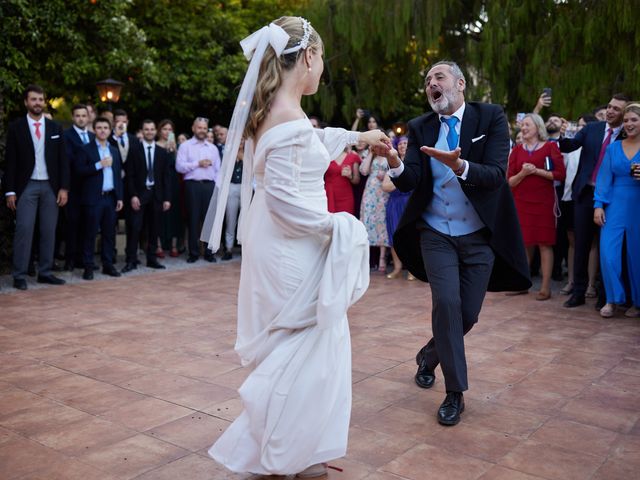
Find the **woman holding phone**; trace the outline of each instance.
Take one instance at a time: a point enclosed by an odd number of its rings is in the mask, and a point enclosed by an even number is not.
[[[554,180],[563,181],[566,174],[563,158],[556,143],[549,141],[544,122],[538,114],[527,114],[522,121],[521,128],[523,143],[515,146],[510,155],[507,176],[514,198],[529,262],[531,262],[535,247],[539,247],[541,260],[542,281],[536,300],[544,301],[551,297],[550,284],[553,265],[553,246],[556,240],[556,219],[558,204],[554,187]]]

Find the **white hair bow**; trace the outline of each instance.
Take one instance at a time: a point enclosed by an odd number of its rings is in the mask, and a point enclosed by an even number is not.
[[[210,249],[214,252],[219,248],[223,221],[229,192],[231,178],[238,152],[253,99],[259,75],[260,64],[269,45],[274,49],[277,56],[281,55],[291,37],[279,26],[272,23],[254,32],[240,42],[245,56],[250,62],[236,101],[236,105],[230,123],[221,167],[215,180],[215,188],[204,223],[200,239],[208,243]],[[247,138],[243,163],[243,171],[241,191],[241,209],[238,230],[238,241],[241,242],[249,204],[251,200],[251,191],[253,168],[252,164],[253,150],[252,142]]]
[[[254,53],[265,42],[264,48],[266,48],[266,41],[270,44],[278,57],[281,54],[285,48],[289,40],[290,36],[279,26],[271,22],[268,26],[263,27],[244,39],[240,42],[244,55],[250,61]]]

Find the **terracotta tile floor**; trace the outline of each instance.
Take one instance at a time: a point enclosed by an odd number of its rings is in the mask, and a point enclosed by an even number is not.
[[[230,474],[206,456],[206,451],[242,408],[236,390],[247,375],[234,354],[236,288],[239,276],[239,261],[229,263],[145,273],[118,279],[97,278],[94,282],[76,281],[62,287],[34,288],[24,292],[12,291],[5,280],[0,297],[0,476],[3,480],[50,479],[128,479],[163,480],[247,479],[256,477]],[[420,390],[413,382],[415,353],[429,332],[430,296],[427,285],[373,275],[369,292],[350,312],[353,342],[353,412],[348,456],[333,463],[344,471],[330,470],[331,480],[522,479],[636,479],[640,470],[640,320],[623,318],[601,319],[591,304],[572,310],[560,308],[564,297],[556,295],[548,302],[534,302],[533,295],[512,297],[488,293],[479,323],[467,337],[470,384],[462,423],[453,428],[439,427],[434,414],[444,395],[441,375],[432,391]]]

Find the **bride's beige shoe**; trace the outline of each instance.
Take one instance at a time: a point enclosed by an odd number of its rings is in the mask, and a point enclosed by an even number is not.
[[[300,473],[296,474],[296,478],[318,478],[327,475],[327,463],[321,463],[315,464],[310,466]]]

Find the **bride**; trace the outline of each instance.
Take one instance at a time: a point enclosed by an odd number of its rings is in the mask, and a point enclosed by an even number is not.
[[[322,178],[331,160],[348,145],[362,141],[382,150],[388,148],[389,140],[381,131],[355,132],[337,128],[314,129],[301,107],[301,97],[316,93],[323,69],[323,45],[320,37],[307,20],[297,17],[282,17],[240,42],[250,63],[233,114],[221,172],[204,231],[211,231],[206,239],[214,252],[219,246],[221,225],[234,162],[242,135],[246,136],[242,193],[242,205],[238,236],[243,248],[239,293],[236,349],[244,365],[254,368],[239,390],[243,405],[243,411],[209,450],[209,455],[234,472],[315,477],[326,474],[326,462],[345,456],[351,407],[351,349],[346,310],[364,294],[369,282],[368,238],[364,226],[348,213],[329,214]],[[256,186],[252,199],[252,179]]]

